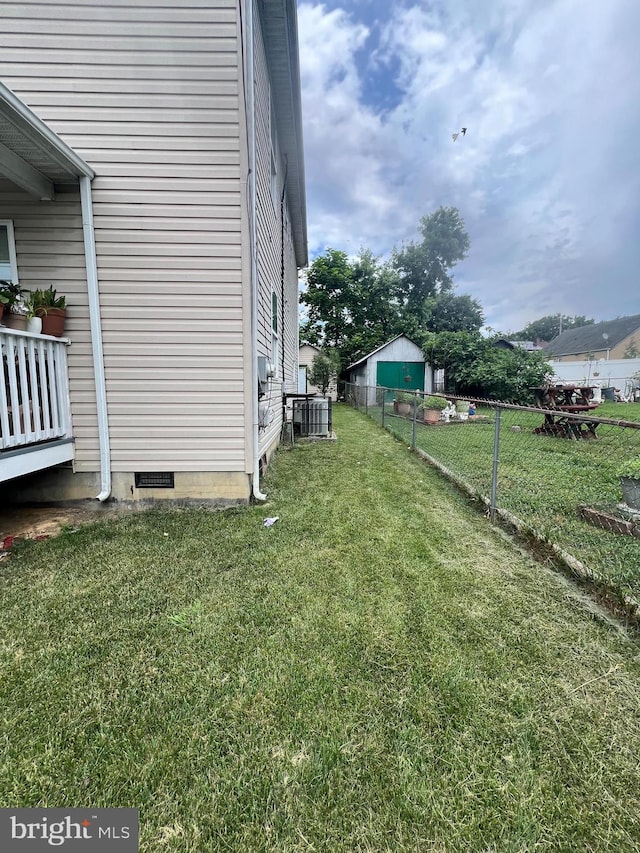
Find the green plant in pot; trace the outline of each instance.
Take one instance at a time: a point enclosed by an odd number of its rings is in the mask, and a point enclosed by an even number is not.
[[[58,294],[51,284],[48,289],[33,291],[31,295],[31,304],[35,317],[42,317],[42,333],[58,337],[63,336],[66,316],[66,297]]]
[[[4,325],[19,331],[24,331],[27,327],[29,309],[23,295],[26,291],[20,288],[19,284],[10,281],[2,280],[0,283],[0,308],[2,308],[0,314],[3,318]]]
[[[631,507],[632,509],[640,511],[640,454],[634,458],[629,459],[619,466],[617,472],[621,479],[621,486],[623,498],[627,506]]]
[[[415,401],[415,394],[408,392],[400,391],[396,393],[394,401],[394,409],[397,414],[404,416],[410,415]]]
[[[423,414],[423,419],[425,423],[436,423],[440,420],[441,412],[448,406],[448,401],[444,398],[430,395],[428,396],[420,402],[419,407]]]
[[[23,291],[18,284],[7,280],[0,280],[0,321],[4,314],[8,314],[12,312],[15,306],[20,306]]]

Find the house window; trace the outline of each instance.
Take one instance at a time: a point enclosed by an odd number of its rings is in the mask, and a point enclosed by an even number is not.
[[[279,357],[279,345],[278,322],[278,297],[276,293],[272,291],[272,352],[271,356],[274,367],[274,371],[276,376],[278,375]]]
[[[18,276],[14,235],[13,222],[9,220],[2,220],[0,223],[0,280],[6,280],[18,283]]]

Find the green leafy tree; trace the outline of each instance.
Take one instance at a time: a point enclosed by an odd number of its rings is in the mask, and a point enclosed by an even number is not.
[[[306,342],[316,345],[325,343],[337,349],[343,344],[348,335],[347,329],[351,321],[350,306],[353,281],[353,271],[345,252],[329,248],[325,253],[314,260],[307,273],[305,290],[301,296],[301,300],[307,307],[307,320],[301,330],[301,338]]]
[[[457,331],[478,332],[484,323],[484,315],[480,303],[467,294],[457,295],[451,292],[446,292],[425,301],[425,322],[429,331],[437,333],[447,331],[452,332]]]
[[[423,239],[419,242],[411,242],[400,249],[394,249],[392,257],[392,265],[399,275],[402,299],[405,313],[417,318],[423,318],[426,300],[453,290],[452,268],[461,260],[465,258],[469,247],[469,239],[462,219],[457,209],[452,207],[441,207],[434,212],[421,218],[419,228]]]
[[[332,384],[336,382],[340,369],[340,356],[335,350],[324,350],[314,356],[308,378],[311,384],[319,388],[323,397],[326,397],[327,390]]]
[[[398,276],[388,264],[384,264],[368,250],[362,248],[359,257],[350,263],[345,253],[330,249],[312,262],[307,275],[307,287],[301,296],[301,302],[307,306],[308,320],[301,326],[300,337],[302,341],[318,346],[329,346],[339,352],[343,366],[387,341],[400,332],[399,306],[397,300]]]
[[[508,335],[511,340],[528,340],[533,341],[540,340],[549,342],[563,331],[570,329],[594,324],[594,320],[590,319],[583,315],[569,316],[558,313],[554,315],[548,315],[533,321],[526,326],[519,332]]]
[[[427,336],[423,345],[425,358],[434,369],[443,369],[445,373],[445,384],[448,392],[461,395],[524,404],[533,402],[534,396],[531,389],[544,383],[551,373],[551,369],[540,352],[527,352],[519,348],[507,350],[494,346],[492,339],[484,338],[477,332],[445,332]]]
[[[468,295],[454,295],[451,271],[454,264],[465,256],[469,242],[461,217],[455,208],[441,208],[421,220],[422,241],[394,250],[392,260],[386,264],[364,247],[355,260],[351,262],[343,251],[329,249],[313,261],[307,273],[307,286],[301,295],[301,301],[307,308],[307,318],[300,330],[301,341],[322,347],[328,346],[339,352],[343,367],[400,334],[419,342],[427,331],[479,330],[484,320],[480,304]]]
[[[627,359],[631,359],[636,358],[640,355],[640,350],[639,350],[634,337],[631,337],[630,341],[625,349],[623,354],[623,358]]]

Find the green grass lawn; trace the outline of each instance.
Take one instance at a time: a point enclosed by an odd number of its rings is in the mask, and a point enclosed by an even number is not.
[[[640,837],[640,658],[638,643],[594,614],[566,583],[520,552],[461,499],[451,486],[365,417],[338,406],[334,416],[339,442],[300,445],[278,454],[264,483],[269,505],[223,512],[187,511],[134,514],[22,547],[0,569],[0,698],[1,716],[0,806],[139,806],[143,851],[497,851],[635,851]],[[267,515],[280,516],[275,527],[262,527]]]
[[[506,409],[502,413],[499,454],[497,504],[514,514],[536,531],[542,539],[559,545],[586,565],[595,576],[607,582],[612,588],[640,599],[640,541],[636,538],[617,534],[591,525],[578,515],[578,506],[584,505],[615,513],[622,498],[617,469],[621,462],[640,453],[640,430],[604,424],[598,427],[598,438],[594,441],[575,441],[554,436],[535,434],[534,429],[542,424],[543,415]],[[477,493],[488,497],[491,492],[494,434],[494,410],[480,408],[491,422],[455,423],[433,427],[417,425],[416,445],[436,459],[466,482]],[[597,408],[598,417],[632,421],[640,420],[640,404],[607,403]],[[407,444],[411,442],[412,425],[409,420],[390,416],[388,409],[384,425]],[[379,410],[373,413],[379,423],[381,419]]]

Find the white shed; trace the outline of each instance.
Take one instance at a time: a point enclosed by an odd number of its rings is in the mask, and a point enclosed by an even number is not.
[[[348,382],[361,387],[369,387],[368,402],[374,406],[376,401],[376,386],[392,389],[403,389],[409,391],[421,390],[428,393],[432,391],[432,375],[430,367],[425,362],[422,350],[405,335],[400,335],[374,350],[347,368]]]

